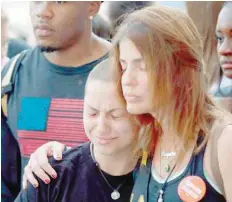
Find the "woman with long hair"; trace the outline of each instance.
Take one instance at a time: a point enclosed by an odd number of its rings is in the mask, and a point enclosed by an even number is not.
[[[232,162],[231,154],[232,128],[232,119],[229,113],[218,107],[207,93],[207,86],[204,72],[203,49],[201,38],[193,22],[188,15],[178,10],[161,7],[148,7],[142,10],[130,13],[120,26],[114,39],[114,66],[115,74],[120,81],[123,94],[127,103],[127,111],[133,114],[138,114],[141,120],[150,116],[155,120],[147,126],[153,128],[152,133],[147,130],[140,135],[142,147],[149,155],[147,163],[143,155],[141,170],[138,174],[131,201],[181,201],[232,201],[232,179],[230,173]]]

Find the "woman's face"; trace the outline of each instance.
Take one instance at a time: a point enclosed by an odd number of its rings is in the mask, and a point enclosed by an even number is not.
[[[116,84],[99,81],[91,81],[87,84],[85,97],[84,102],[84,112],[83,116],[84,124],[84,128],[87,135],[91,142],[93,142],[96,150],[102,154],[107,155],[115,156],[121,154],[126,151],[131,151],[134,142],[137,138],[139,128],[132,119],[130,114],[127,112],[119,94],[118,95]]]
[[[232,3],[228,3],[221,11],[218,17],[217,26],[216,25],[217,45],[217,49],[220,62],[220,64],[225,75],[226,76],[232,79]]]
[[[120,60],[122,71],[122,77],[121,81],[123,93],[127,104],[127,110],[129,113],[136,114],[151,113],[152,111],[151,96],[149,92],[148,83],[148,77],[147,68],[144,60],[141,54],[132,41],[127,38],[123,38],[119,44]]]

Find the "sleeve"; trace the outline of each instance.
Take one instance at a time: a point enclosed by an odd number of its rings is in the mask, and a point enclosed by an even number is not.
[[[36,177],[36,178],[39,183],[39,188],[34,188],[29,182],[27,189],[21,191],[14,202],[51,202],[66,201],[68,197],[69,198],[70,194],[70,190],[73,182],[73,178],[72,171],[70,174],[69,169],[66,169],[62,171],[58,171],[58,176],[56,180],[52,179],[52,181],[48,185],[46,184],[41,180]]]
[[[52,185],[57,183],[55,183],[53,180],[50,184],[45,184],[40,178],[34,175],[39,184],[40,185],[36,188],[30,183],[28,181],[27,187],[24,191],[23,188],[18,195],[14,202],[52,202],[53,200],[51,198],[52,195],[54,190]]]
[[[21,191],[15,200],[15,202],[40,202],[44,201],[48,202],[48,200],[46,200],[45,193],[47,192],[43,192],[44,188],[44,185],[39,184],[41,185],[37,188],[34,188],[29,182],[27,188],[28,189],[22,190]],[[39,194],[42,193],[43,193],[43,195]]]
[[[2,116],[1,123],[1,172],[1,200],[4,202],[13,202],[20,190],[20,181],[21,169],[21,159],[20,152],[17,141],[16,141],[11,132],[7,124],[6,118],[3,114],[2,109],[1,112],[1,118]]]
[[[64,159],[60,162],[58,162],[51,164],[53,168],[57,171],[57,175],[58,174],[56,179],[51,179],[51,181],[49,184],[45,184],[42,180],[35,176],[36,180],[40,183],[38,188],[33,187],[29,182],[26,190],[21,190],[15,201],[16,202],[50,202],[67,201],[64,199],[67,199],[70,194],[70,189],[72,185],[73,181],[73,169],[68,168],[70,167],[73,168],[72,162],[71,164],[69,159],[68,161]],[[51,162],[55,162],[54,158]]]

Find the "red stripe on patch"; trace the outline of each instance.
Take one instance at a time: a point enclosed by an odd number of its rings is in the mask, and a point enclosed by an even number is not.
[[[53,110],[49,111],[49,116],[54,117],[69,117],[82,118],[83,114],[82,116],[83,113],[78,112],[66,111],[51,111]]]
[[[69,122],[67,123],[75,123],[73,124],[83,123],[83,120],[81,119],[73,118],[59,117],[48,117],[48,122],[52,122],[63,123]]]
[[[71,131],[68,133],[48,132],[29,131],[20,131],[22,130],[18,131],[18,136],[19,138],[34,139],[40,139],[56,141],[76,141],[84,142],[87,140],[88,142],[88,139],[86,135],[82,133],[78,133]]]
[[[55,104],[51,103],[50,110],[64,110],[62,109],[69,110],[74,110],[72,109],[81,110],[82,112],[83,108],[83,105],[81,104],[65,104],[67,105],[61,104]]]
[[[65,99],[56,98],[52,98],[51,103],[59,103],[63,104],[72,103],[84,103],[84,101],[79,99],[67,99],[63,98]]]
[[[39,147],[49,141],[53,141],[51,140],[47,140],[35,139],[37,140],[33,139],[26,139],[22,138],[20,139],[19,140],[19,144],[21,145],[20,149],[21,149],[22,156],[28,158],[29,158],[32,153]],[[62,143],[66,145],[66,146],[73,147],[77,146],[83,143],[81,142],[75,141],[69,142],[63,141],[59,141]]]

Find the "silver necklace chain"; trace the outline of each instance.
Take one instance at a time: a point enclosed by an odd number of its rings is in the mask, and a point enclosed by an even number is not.
[[[107,184],[113,191],[111,194],[111,198],[114,200],[116,200],[120,198],[120,195],[119,190],[122,186],[127,180],[127,179],[123,182],[118,185],[117,188],[112,187],[112,186],[106,178],[99,165],[95,158],[93,147],[93,145],[91,142],[90,147],[91,156],[99,171],[104,180]]]

